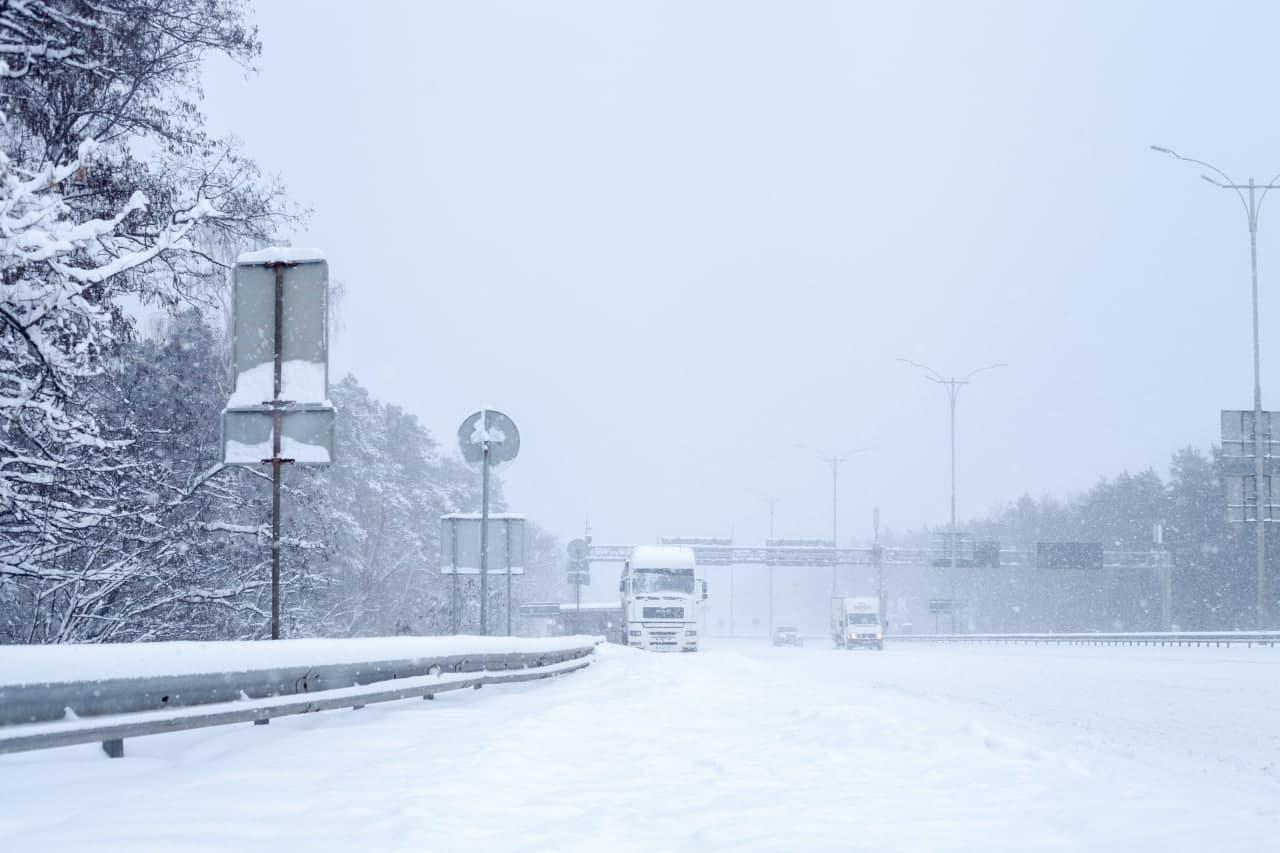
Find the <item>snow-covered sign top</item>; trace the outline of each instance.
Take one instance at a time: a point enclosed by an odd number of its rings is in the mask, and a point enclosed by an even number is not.
[[[274,246],[254,251],[241,253],[237,259],[237,264],[263,264],[286,263],[322,262],[327,259],[322,250],[314,248],[308,248],[281,246]]]
[[[453,513],[442,515],[441,518],[447,520],[451,519],[466,520],[482,520],[482,514],[477,512],[471,512],[467,513]],[[518,520],[522,521],[526,519],[525,514],[515,513],[502,513],[490,512],[488,516],[491,521],[496,520]]]
[[[631,568],[680,569],[692,569],[696,567],[693,549],[685,546],[665,545],[641,545],[633,548],[628,561]]]

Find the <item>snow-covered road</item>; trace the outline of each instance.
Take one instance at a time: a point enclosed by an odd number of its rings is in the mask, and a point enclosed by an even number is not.
[[[649,850],[1264,851],[1280,849],[1280,649],[892,646],[882,653],[768,647],[760,642],[713,642],[699,655],[657,655],[606,646],[587,671],[547,682],[441,695],[435,702],[409,701],[277,720],[267,727],[239,726],[130,740],[126,760],[109,761],[92,745],[0,757],[0,840],[5,850],[450,850],[645,851]]]

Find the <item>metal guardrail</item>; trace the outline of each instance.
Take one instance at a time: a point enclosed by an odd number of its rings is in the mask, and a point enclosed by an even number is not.
[[[0,686],[0,754],[100,741],[109,757],[122,757],[124,738],[241,722],[265,723],[274,717],[340,708],[361,708],[368,704],[417,697],[432,699],[439,693],[471,687],[549,678],[587,667],[596,647],[592,644],[551,651],[442,656],[305,667],[279,667],[261,670]]]
[[[1094,645],[1229,646],[1234,644],[1275,646],[1280,645],[1280,631],[1261,631],[1257,632],[1144,632],[1094,633],[1045,633],[888,635],[887,642],[986,643]]]

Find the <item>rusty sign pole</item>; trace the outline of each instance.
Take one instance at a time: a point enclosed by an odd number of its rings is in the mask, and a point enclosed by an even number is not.
[[[511,524],[507,521],[506,530],[506,624],[506,632],[507,636],[512,636],[512,611],[513,607],[512,596],[512,572],[511,553],[512,549],[511,540]]]
[[[280,399],[282,389],[283,309],[283,285],[285,264],[277,261],[274,265],[274,331],[273,398],[269,404],[272,414],[272,457],[264,462],[272,465],[272,496],[271,549],[272,570],[271,585],[271,640],[279,640],[281,635],[280,614],[280,561],[281,551],[280,530],[281,502],[280,498],[281,478],[281,466],[294,460],[282,458],[282,430],[283,410],[289,403]]]
[[[451,524],[451,564],[453,573],[452,582],[451,610],[452,614],[452,634],[457,635],[460,629],[459,605],[458,548],[459,525],[455,522]]]
[[[235,265],[231,322],[234,389],[222,413],[222,460],[224,465],[270,466],[270,639],[282,639],[282,515],[283,465],[329,465],[333,460],[333,406],[328,402],[327,329],[328,266],[320,250],[275,246],[238,255]],[[292,367],[288,376],[284,371],[286,362]],[[284,446],[286,429],[290,444]]]
[[[485,430],[482,445],[482,507],[480,557],[480,635],[487,635],[487,595],[489,495],[490,444],[487,431],[487,411],[481,417],[481,428]]]

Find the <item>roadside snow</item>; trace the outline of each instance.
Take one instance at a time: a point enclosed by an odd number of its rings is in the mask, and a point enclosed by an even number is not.
[[[304,843],[309,850],[682,851],[1037,851],[1249,853],[1273,849],[1280,834],[1280,733],[1274,712],[1280,701],[1280,650],[1267,648],[1023,648],[891,646],[881,654],[712,641],[697,655],[658,655],[609,646],[587,670],[546,682],[440,695],[435,702],[410,701],[282,719],[266,727],[236,726],[126,741],[127,759],[112,761],[90,746],[0,757],[0,836],[14,849],[279,851]]]
[[[169,642],[126,644],[58,645],[28,646],[0,645],[0,685],[256,670],[289,667],[481,653],[544,652],[579,646],[594,641],[593,637],[524,638],[461,636],[439,637],[397,637],[342,639],[304,639],[238,642]]]

